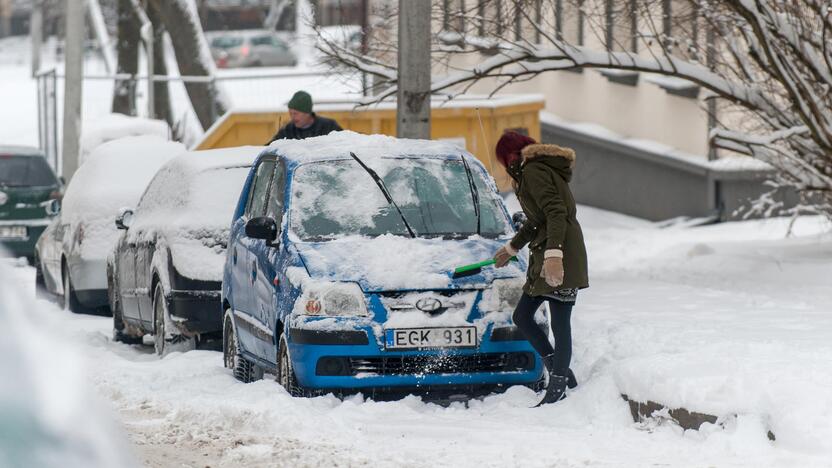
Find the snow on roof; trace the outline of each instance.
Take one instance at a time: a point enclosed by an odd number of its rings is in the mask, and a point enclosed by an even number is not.
[[[403,139],[382,135],[367,135],[349,131],[332,132],[329,135],[301,140],[277,140],[269,146],[269,151],[281,155],[290,160],[301,162],[342,158],[350,156],[351,151],[363,160],[368,160],[389,157],[412,155],[445,157],[464,154],[471,157],[469,161],[473,164],[478,164],[477,160],[466,151],[453,142],[443,141],[412,139]]]
[[[114,113],[96,119],[94,123],[85,124],[80,142],[79,164],[83,164],[92,152],[103,143],[128,136],[155,135],[164,139],[168,139],[169,131],[167,123],[163,121],[123,115]]]

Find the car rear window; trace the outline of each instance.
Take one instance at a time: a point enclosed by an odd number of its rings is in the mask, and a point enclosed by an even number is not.
[[[226,49],[238,47],[243,44],[243,38],[239,37],[233,37],[225,36],[213,39],[211,45],[215,48]]]
[[[0,155],[0,185],[11,186],[47,186],[56,185],[57,181],[53,172],[46,162],[42,157],[34,156]]]

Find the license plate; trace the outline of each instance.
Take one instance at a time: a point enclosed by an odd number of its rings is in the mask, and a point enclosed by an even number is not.
[[[387,349],[412,349],[435,348],[453,348],[476,347],[477,343],[477,336],[476,327],[451,327],[447,328],[402,328],[385,330],[385,341]]]
[[[0,226],[0,239],[21,239],[27,237],[27,230],[25,226]]]

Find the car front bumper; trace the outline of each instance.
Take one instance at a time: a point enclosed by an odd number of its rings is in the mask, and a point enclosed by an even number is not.
[[[27,232],[25,237],[4,238],[0,238],[0,252],[16,257],[24,257],[33,258],[35,251],[35,244],[51,220],[49,219],[44,219],[40,220],[8,220],[0,222],[0,226],[21,226],[26,227]]]
[[[492,339],[492,325],[487,328],[476,348],[464,349],[436,349],[397,351],[387,351],[376,337],[371,326],[344,327],[337,330],[327,329],[303,328],[303,324],[293,321],[287,337],[289,353],[299,384],[313,393],[317,391],[340,393],[424,393],[462,390],[467,394],[479,389],[498,388],[519,385],[533,386],[542,380],[543,364],[528,341],[517,338],[517,334],[495,333],[498,339],[511,338],[502,342]]]

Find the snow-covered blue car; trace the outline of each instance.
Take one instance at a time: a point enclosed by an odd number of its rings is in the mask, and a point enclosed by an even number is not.
[[[515,232],[505,207],[484,167],[472,155],[450,143],[338,132],[320,138],[278,141],[262,152],[247,179],[233,218],[222,286],[224,362],[237,379],[247,382],[261,378],[264,370],[273,374],[292,395],[363,393],[370,396],[417,394],[437,396],[478,395],[517,385],[537,386],[542,378],[542,363],[510,321],[524,281],[525,257],[503,269],[486,268],[473,275],[454,279],[453,268],[489,258]]]

